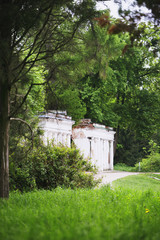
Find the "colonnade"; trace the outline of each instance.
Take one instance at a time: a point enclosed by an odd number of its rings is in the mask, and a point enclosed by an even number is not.
[[[99,171],[112,170],[113,170],[113,150],[114,136],[115,132],[112,130],[107,130],[107,129],[103,127],[103,128],[90,127],[86,126],[88,127],[81,127],[73,129],[72,134],[73,140],[75,144],[81,151],[84,155],[85,158],[89,158],[92,164],[93,164],[97,167]]]
[[[45,130],[43,138],[44,143],[47,144],[48,141],[53,141],[55,145],[60,145],[60,144],[64,145],[68,147],[70,147],[71,143],[71,133],[67,133],[56,131],[56,130],[52,132],[51,130]]]
[[[62,144],[69,147],[71,146],[71,137],[77,147],[84,156],[85,158],[89,158],[92,164],[96,166],[99,171],[109,170],[113,170],[113,148],[114,136],[115,132],[111,128],[107,128],[103,125],[95,124],[90,123],[90,120],[83,120],[82,124],[72,129],[72,126],[75,122],[71,120],[71,118],[65,115],[58,115],[54,113],[47,113],[40,116],[40,121],[39,126],[44,132],[43,140],[46,145],[50,141],[54,141],[55,145]]]
[[[62,144],[70,148],[71,144],[72,126],[75,122],[69,117],[66,115],[66,111],[64,115],[61,115],[56,112],[52,111],[50,113],[46,113],[42,115],[39,116],[40,121],[39,122],[39,126],[44,132],[43,138],[43,142],[46,144],[49,142],[53,141],[56,145]]]
[[[88,145],[86,142],[85,145],[86,147],[87,145],[90,146],[86,148],[86,151],[83,151],[85,157],[89,157],[94,165],[101,171],[110,170],[108,169],[113,169],[113,140],[109,140],[96,137],[89,137],[87,141],[88,141]],[[78,146],[81,150],[82,148],[82,143],[78,144],[78,141],[75,140],[76,145],[80,145]]]

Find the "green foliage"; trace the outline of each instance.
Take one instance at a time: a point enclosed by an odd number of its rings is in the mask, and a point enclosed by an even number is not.
[[[65,108],[76,121],[81,117],[87,118],[91,118],[93,122],[104,124],[108,126],[114,127],[117,133],[117,137],[115,145],[120,144],[123,148],[116,148],[115,162],[125,163],[130,166],[134,166],[137,161],[139,161],[146,156],[144,147],[148,148],[148,143],[152,137],[157,135],[157,129],[159,129],[160,116],[159,103],[160,105],[159,90],[159,60],[157,55],[159,40],[159,29],[155,30],[150,23],[141,35],[141,39],[136,41],[134,46],[128,47],[126,52],[122,53],[125,46],[130,46],[129,36],[126,34],[113,35],[107,34],[107,28],[101,28],[96,23],[91,21],[86,28],[83,24],[76,34],[76,38],[72,40],[72,45],[69,45],[68,51],[56,55],[55,60],[59,63],[64,63],[58,70],[56,74],[59,83],[54,83],[55,87],[53,89],[54,94],[51,94],[51,109]],[[140,24],[139,29],[143,29],[143,24]]]
[[[92,75],[84,77],[84,78],[80,80],[79,85],[79,89],[82,102],[83,101],[87,108],[87,111],[85,115],[85,118],[90,118],[95,122],[102,122],[104,118],[103,109],[104,111],[103,104],[105,97],[102,92],[106,91],[103,88],[102,83],[102,79],[99,78],[99,74],[92,74]]]
[[[159,181],[143,176],[131,176],[116,181],[117,183],[121,180],[120,184],[114,187],[114,191],[108,186],[97,189],[87,190],[89,189],[79,189],[75,190],[58,188],[52,191],[37,191],[29,193],[20,194],[19,192],[11,192],[9,201],[4,201],[0,200],[0,235],[1,239],[10,240],[27,240],[31,239],[40,240],[60,240],[64,239],[69,240],[95,240],[100,239],[117,240],[146,240],[150,239],[159,240],[160,230],[159,226],[160,220],[160,200]]]
[[[77,89],[73,89],[69,88],[70,89],[60,89],[56,91],[55,91],[57,102],[58,100],[58,109],[67,110],[67,114],[70,116],[77,122],[81,119],[83,119],[85,114],[86,114],[86,107],[82,100],[80,99],[80,95]],[[55,109],[57,109],[57,106],[55,106]],[[53,96],[52,99],[53,101]],[[53,109],[53,104],[52,107]]]
[[[121,178],[113,182],[112,185],[115,190],[119,189],[123,190],[134,191],[138,194],[138,193],[147,192],[149,193],[154,192],[158,192],[159,194],[160,181],[156,179],[152,178],[155,175],[148,173],[142,174],[131,175],[124,178]]]
[[[45,77],[46,73],[43,65],[39,66],[37,66],[33,67],[27,75],[25,81],[23,88],[23,92],[25,88],[27,90],[32,83],[35,84],[32,88],[30,93],[28,96],[25,104],[28,106],[28,112],[30,116],[34,117],[37,113],[37,112],[41,112],[44,111],[45,107],[45,86],[44,88]]]
[[[142,172],[160,172],[160,154],[158,153],[154,153],[156,154],[150,155],[147,157],[143,159],[142,160],[140,163],[140,168]],[[134,166],[136,166],[136,169],[138,169],[138,163]]]
[[[40,112],[44,111],[45,105],[45,88],[44,86],[46,73],[43,65],[38,65],[33,67],[30,71],[21,78],[21,82],[20,83],[18,82],[12,87],[11,92],[11,100],[14,104],[11,105],[11,112],[13,112],[14,113],[16,117],[22,117],[23,119],[32,118],[38,113],[36,112]],[[22,105],[20,109],[19,107],[24,100],[26,96],[26,99],[23,105]],[[27,96],[26,95],[29,88],[30,90]]]
[[[157,146],[157,145],[152,139],[149,144],[150,144],[150,149],[148,151],[149,154],[148,154],[145,159],[144,157],[140,163],[140,168],[142,172],[160,172],[160,159],[159,146]],[[138,163],[135,165],[136,167],[137,170],[139,166]]]
[[[131,172],[135,172],[136,171],[135,167],[133,167],[129,166],[124,163],[116,163],[118,164],[114,165],[114,170],[123,171]]]
[[[155,153],[159,153],[160,146],[158,146],[158,144],[152,140],[150,140],[149,143],[149,147],[148,152],[150,155],[154,155]],[[146,147],[144,150],[146,151]]]
[[[42,143],[37,145],[31,150],[28,153],[28,147],[25,142],[22,142],[10,158],[10,187],[12,191],[17,189],[21,191],[27,191],[35,189],[52,189],[58,186],[69,187],[73,188],[86,187],[90,188],[97,185],[98,181],[94,181],[93,176],[94,169],[88,161],[83,158],[80,154],[78,149],[72,148],[68,148],[64,146],[55,146],[52,144],[48,144],[48,146],[44,146]],[[93,173],[86,173],[87,170]]]
[[[119,163],[123,163],[129,166],[130,166],[134,167],[135,163],[139,161],[146,156],[146,152],[144,149],[144,147],[148,148],[148,140],[140,137],[136,134],[136,130],[126,129],[120,129],[119,132],[119,137],[118,141],[119,143],[117,146],[116,152],[114,158],[114,160],[115,164]]]
[[[160,174],[158,173],[159,174],[153,173],[146,173],[146,177],[147,176],[153,179],[160,181]]]
[[[52,61],[54,64],[49,64],[49,74],[53,65],[57,64],[54,79],[57,79],[51,85],[52,93],[47,95],[47,109],[57,109],[64,108],[72,117],[76,121],[82,118],[91,118],[94,122],[105,123],[112,126],[112,122],[117,123],[117,116],[113,112],[113,108],[109,102],[114,101],[112,97],[113,94],[108,90],[113,91],[114,87],[113,86],[114,84],[112,80],[113,74],[112,70],[108,66],[109,59],[115,59],[120,55],[125,43],[126,37],[113,36],[106,34],[106,30],[99,27],[93,20],[84,25],[84,23],[79,29],[70,43],[64,51],[55,55]]]

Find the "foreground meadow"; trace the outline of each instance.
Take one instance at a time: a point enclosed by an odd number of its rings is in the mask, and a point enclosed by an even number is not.
[[[145,239],[160,240],[160,182],[145,176],[134,176],[116,181],[112,190],[108,185],[99,189],[90,190],[84,189],[78,190],[64,189],[58,188],[52,191],[40,191],[23,194],[12,192],[8,201],[0,200],[0,239],[5,240],[52,240],[65,240],[69,239],[78,240],[82,239],[85,240],[98,240],[105,239],[110,240],[114,239],[121,240],[131,240]],[[145,188],[140,187],[141,183],[145,184]],[[129,180],[129,185],[126,184]],[[134,185],[134,179],[136,184]]]

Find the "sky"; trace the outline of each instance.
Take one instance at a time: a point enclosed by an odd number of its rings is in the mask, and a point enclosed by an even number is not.
[[[118,18],[119,17],[118,12],[118,4],[116,4],[115,5],[114,0],[110,0],[112,1],[106,1],[97,3],[97,10],[106,10],[104,9],[109,8],[111,12],[111,15],[115,17],[116,18]]]
[[[111,13],[112,16],[116,18],[119,18],[120,17],[118,13],[118,4],[114,3],[114,0],[108,0],[110,1],[105,1],[97,3],[97,9],[100,10],[104,10],[108,7],[110,9]],[[134,8],[130,5],[135,1],[133,0],[122,0],[121,3],[122,1],[122,5],[123,9],[128,9],[128,7],[131,11],[132,10],[134,9],[139,10],[144,13],[149,13],[150,11],[145,7],[140,7],[142,8],[134,7]]]

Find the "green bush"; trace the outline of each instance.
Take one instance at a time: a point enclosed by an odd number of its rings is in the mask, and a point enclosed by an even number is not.
[[[53,144],[49,144],[46,146],[39,142],[32,150],[27,152],[27,145],[23,144],[19,145],[16,151],[10,158],[10,189],[13,190],[28,191],[36,189],[52,189],[57,187],[57,186],[74,188],[85,187],[90,188],[95,187],[98,183],[98,181],[95,181],[93,175],[94,169],[88,161],[83,158],[78,149],[74,148],[70,148],[63,146],[54,146]],[[90,171],[90,173],[86,173],[86,171]]]
[[[148,158],[142,159],[142,160],[140,164],[140,170],[143,172],[160,172],[160,153],[156,153],[152,154],[148,156],[146,157]],[[135,166],[136,166],[136,170],[138,170],[139,166],[138,162]]]
[[[150,140],[149,145],[150,147],[147,153],[148,153],[147,157],[143,159],[142,160],[140,163],[140,171],[145,172],[160,172],[160,156],[159,149],[160,147],[152,140]],[[138,162],[135,166],[137,171],[139,168],[139,163]]]

